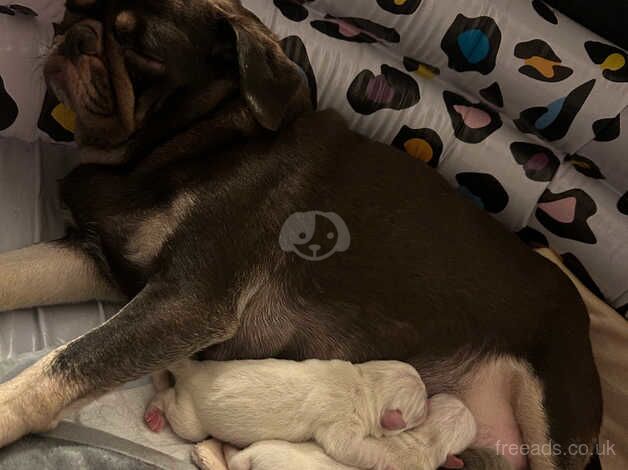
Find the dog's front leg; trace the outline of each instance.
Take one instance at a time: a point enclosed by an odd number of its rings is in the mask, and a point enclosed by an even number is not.
[[[62,240],[53,242],[37,244],[26,248],[0,254],[0,311],[4,311],[35,306],[63,303],[72,303],[95,299],[102,300],[121,300],[123,297],[117,290],[101,273],[95,262],[78,247],[68,241]]]
[[[235,309],[215,303],[206,293],[190,292],[188,287],[170,283],[149,283],[142,292],[106,323],[83,336],[57,349],[12,380],[0,386],[0,446],[4,446],[28,433],[50,429],[64,409],[81,399],[96,395],[123,383],[160,369],[199,350],[229,339],[238,329],[238,320]]]

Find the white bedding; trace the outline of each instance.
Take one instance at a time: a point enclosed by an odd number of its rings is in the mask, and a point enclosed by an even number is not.
[[[41,241],[57,238],[63,235],[63,220],[57,193],[57,180],[63,177],[75,163],[75,152],[71,147],[55,144],[22,142],[14,139],[0,139],[0,252],[18,248]],[[3,312],[0,316],[0,359],[14,357],[18,354],[53,347],[69,340],[100,324],[116,311],[116,307],[93,302],[89,304],[30,309],[13,312]]]

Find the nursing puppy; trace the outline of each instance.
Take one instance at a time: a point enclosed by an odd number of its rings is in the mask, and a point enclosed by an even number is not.
[[[589,456],[567,452],[573,443],[593,449],[599,433],[602,408],[599,379],[590,348],[588,314],[575,288],[559,269],[532,252],[488,214],[465,200],[436,171],[396,150],[353,132],[335,111],[312,111],[304,76],[283,53],[275,36],[236,0],[69,0],[70,18],[44,69],[49,84],[77,116],[77,138],[87,160],[108,164],[80,165],[61,182],[60,195],[69,212],[67,237],[0,256],[0,310],[92,299],[122,299],[128,303],[108,322],[54,352],[0,388],[0,446],[31,432],[49,429],[66,407],[201,351],[206,359],[341,359],[356,363],[385,359],[408,362],[418,370],[430,393],[455,393],[473,412],[480,430],[474,446],[507,450],[504,456],[517,468],[582,470]],[[319,234],[327,241],[337,233],[337,244],[305,243],[321,217],[337,227]],[[520,455],[521,444],[541,446],[551,441],[563,450],[555,455]],[[417,451],[401,446],[394,463],[402,469],[414,470]]]
[[[176,380],[174,387],[158,393],[146,410],[145,419],[152,431],[161,431],[166,418],[175,433],[185,439],[198,443],[209,436],[242,447],[264,440],[281,440],[295,442],[314,440],[333,458],[345,464],[362,468],[392,468],[382,442],[367,437],[391,436],[420,425],[428,416],[428,404],[425,387],[415,369],[407,364],[394,361],[377,361],[354,365],[345,361],[306,360],[302,362],[268,359],[257,361],[181,361],[168,368]]]
[[[202,470],[337,470],[362,470],[339,463],[327,455],[320,446],[312,442],[296,443],[275,440],[258,442],[241,451],[233,447],[211,440],[200,443],[195,446],[192,453],[192,461]]]
[[[447,455],[455,454],[467,448],[476,435],[476,422],[466,406],[455,397],[444,394],[431,397],[429,414],[426,420],[417,428],[404,432],[403,437],[396,441],[385,438],[380,441],[383,447],[403,445],[411,446],[420,458],[415,468],[419,470],[435,468],[442,465],[446,468],[462,468],[464,464],[453,457]],[[222,446],[213,439],[196,445],[193,451],[193,460],[203,470],[352,470],[356,468],[344,465],[331,458],[316,443],[292,443],[274,440],[258,442],[241,451],[227,445]],[[509,466],[495,467],[490,464],[478,468],[488,470],[507,470]],[[392,453],[398,449],[391,448]]]

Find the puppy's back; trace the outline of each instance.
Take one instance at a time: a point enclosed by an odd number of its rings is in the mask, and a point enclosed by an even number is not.
[[[169,367],[176,380],[177,400],[190,400],[195,406],[197,415],[208,434],[238,445],[246,445],[260,440],[279,439],[297,442],[311,439],[313,433],[319,426],[344,419],[352,412],[355,402],[356,385],[361,385],[360,375],[356,367],[345,361],[329,361],[309,360],[301,362],[271,359],[262,360],[220,361],[181,361]]]

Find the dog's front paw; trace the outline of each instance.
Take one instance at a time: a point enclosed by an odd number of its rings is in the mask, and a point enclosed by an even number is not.
[[[56,418],[58,414],[58,409],[55,405],[55,394],[45,394],[46,390],[45,381],[34,380],[34,374],[26,372],[9,381],[0,385],[0,448],[19,439],[25,435],[34,432],[43,432],[54,428],[58,422]]]
[[[32,431],[24,420],[20,409],[14,400],[7,397],[0,386],[0,448],[15,441]]]

